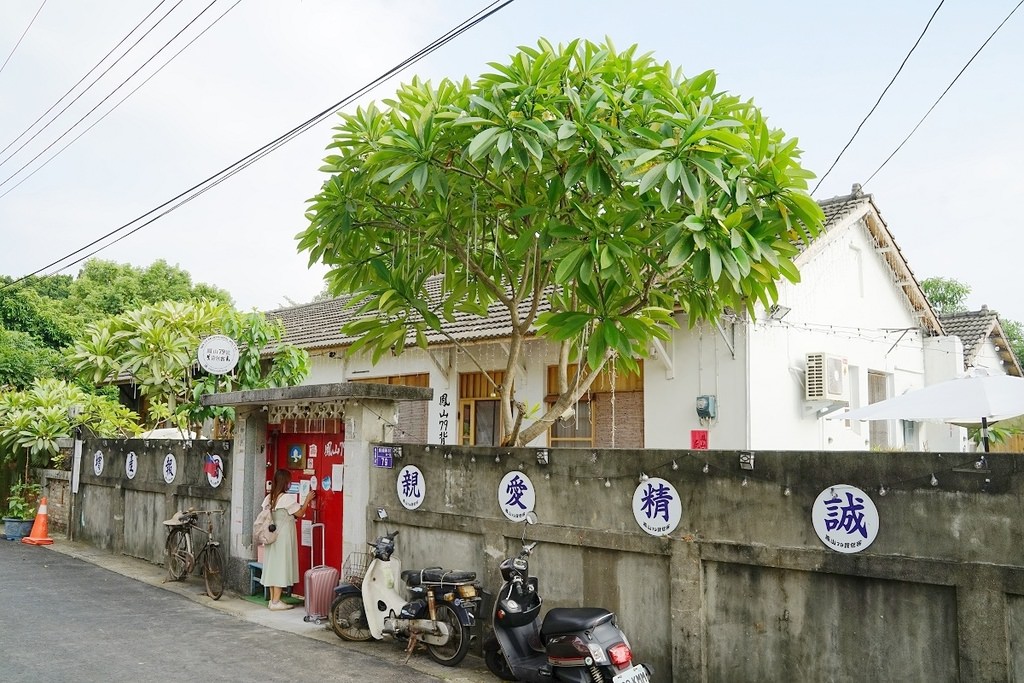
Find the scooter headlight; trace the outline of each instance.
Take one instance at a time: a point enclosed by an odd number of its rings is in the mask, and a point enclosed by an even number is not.
[[[513,560],[512,566],[517,570],[523,572],[527,571],[528,565],[527,560],[524,558],[518,557]]]
[[[522,611],[521,607],[517,601],[510,599],[503,601],[503,606],[507,612],[517,613]]]

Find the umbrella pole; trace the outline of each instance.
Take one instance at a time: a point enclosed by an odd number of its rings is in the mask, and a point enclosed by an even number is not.
[[[983,448],[985,453],[989,453],[989,439],[988,424],[987,417],[982,417],[982,422],[981,433],[983,444]]]

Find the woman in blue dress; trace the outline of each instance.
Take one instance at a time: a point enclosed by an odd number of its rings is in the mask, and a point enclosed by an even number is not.
[[[291,495],[285,495],[291,484],[291,472],[286,469],[278,469],[274,476],[271,491],[263,500],[262,508],[273,510],[274,523],[277,527],[278,533],[276,540],[265,548],[261,583],[270,589],[270,601],[268,606],[270,610],[280,610],[291,609],[293,605],[285,603],[281,600],[283,589],[291,586],[299,581],[298,549],[295,520],[303,517],[314,495],[312,488],[300,506]]]

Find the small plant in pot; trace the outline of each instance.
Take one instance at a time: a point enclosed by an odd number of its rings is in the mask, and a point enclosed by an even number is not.
[[[42,494],[41,486],[37,484],[28,484],[19,482],[11,487],[8,502],[7,510],[3,519],[4,525],[4,536],[9,540],[17,540],[29,534],[37,512],[38,501]]]

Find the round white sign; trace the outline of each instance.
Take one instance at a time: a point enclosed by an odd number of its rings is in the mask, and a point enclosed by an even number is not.
[[[219,487],[223,480],[223,462],[220,456],[215,454],[208,454],[204,456],[204,471],[207,475],[208,483],[214,488]]]
[[[521,521],[526,518],[527,513],[534,510],[536,494],[534,486],[529,478],[525,473],[518,471],[510,471],[502,479],[497,490],[498,503],[504,515],[512,521]]]
[[[217,375],[226,374],[232,371],[237,363],[239,354],[236,342],[228,336],[219,334],[209,336],[203,339],[199,346],[197,357],[199,363],[202,368],[211,374]]]
[[[865,550],[876,538],[879,527],[879,519],[877,510],[871,498],[862,490],[851,485],[837,484],[822,491],[816,499],[812,508],[812,520],[815,531],[822,542],[831,549],[843,553],[855,553]]]
[[[169,484],[173,482],[176,476],[176,468],[177,470],[176,459],[173,453],[167,453],[163,461],[162,472],[164,481]]]
[[[138,465],[136,452],[132,451],[127,454],[125,464],[125,470],[127,478],[130,480],[134,479],[137,473],[137,467]]]
[[[406,508],[411,510],[420,507],[425,497],[425,484],[422,472],[415,465],[408,465],[399,470],[397,482],[397,491],[400,502]]]
[[[101,475],[104,467],[104,456],[101,450],[97,450],[93,457],[93,465],[94,473],[97,477]]]
[[[680,496],[672,484],[662,478],[648,478],[640,483],[635,490],[632,499],[632,508],[635,520],[644,531],[653,536],[665,536],[675,530],[682,518],[682,508]]]

